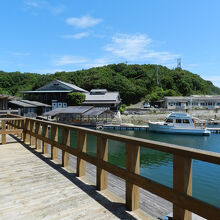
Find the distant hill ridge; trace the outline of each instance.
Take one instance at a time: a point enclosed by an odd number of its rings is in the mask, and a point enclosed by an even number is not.
[[[165,95],[172,96],[185,96],[193,94],[210,94],[208,95],[220,94],[220,89],[214,86],[211,81],[204,80],[198,75],[182,69],[172,69],[159,65],[129,65],[122,63],[118,64],[113,64],[101,67],[90,68],[90,69],[71,72],[58,72],[54,74],[48,74],[44,75],[33,73],[7,72],[0,71],[0,94],[19,95],[19,91],[24,90],[35,90],[40,87],[55,79],[61,80],[70,83],[74,84],[88,91],[97,88],[104,88],[110,91],[119,91],[122,99],[123,103],[127,104],[136,103],[139,101],[144,99],[153,102],[158,99],[159,99]],[[156,71],[156,66],[158,68],[159,84],[157,84]]]

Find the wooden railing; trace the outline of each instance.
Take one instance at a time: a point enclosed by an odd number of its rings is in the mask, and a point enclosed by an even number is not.
[[[25,123],[24,122],[25,119],[21,117],[18,118],[17,116],[14,118],[8,118],[7,115],[3,114],[0,114],[0,122],[1,124],[0,135],[2,135],[2,144],[6,144],[6,135],[9,134],[15,134],[20,135],[24,132],[23,131],[22,129],[14,129],[12,128],[16,126],[13,126],[13,127],[9,125],[7,127],[8,122],[11,121],[16,121],[17,124],[21,123]],[[20,126],[21,128],[23,127],[21,126]]]
[[[32,119],[30,118],[25,118],[24,123],[19,123],[19,116],[11,115],[7,115],[17,119],[8,121],[8,125],[14,128],[23,130],[23,141],[31,145],[35,145],[38,151],[42,145],[43,153],[48,154],[48,144],[51,144],[51,159],[58,159],[58,149],[62,149],[62,164],[65,168],[69,163],[69,153],[77,157],[77,176],[85,176],[85,163],[88,162],[96,166],[97,168],[96,182],[98,191],[106,189],[108,185],[107,180],[107,172],[111,173],[125,180],[126,182],[126,205],[129,210],[136,210],[139,206],[139,187],[149,191],[173,203],[173,213],[174,219],[192,219],[192,212],[208,219],[220,219],[220,210],[219,208],[192,197],[192,159],[194,159],[220,165],[220,154],[201,150],[174,145],[131,137],[83,128],[56,123]],[[140,146],[168,153],[173,155],[173,188],[171,188],[139,175],[140,169]],[[108,141],[109,139],[125,143],[126,147],[126,169],[121,168],[108,162]],[[97,137],[97,153],[96,157],[86,154],[86,148],[87,133]],[[78,145],[76,149],[70,147],[70,133],[72,130],[77,132],[77,141],[73,144]],[[58,129],[62,131],[62,144],[58,140]]]

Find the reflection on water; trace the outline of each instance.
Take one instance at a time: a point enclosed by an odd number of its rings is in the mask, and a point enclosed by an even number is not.
[[[193,196],[202,200],[210,203],[216,206],[220,207],[220,166],[196,160],[193,160]],[[123,130],[105,130],[109,132],[121,134],[141,138],[157,141],[190,147],[209,151],[218,152],[220,153],[220,134],[212,134],[209,136],[176,135],[170,134],[162,134],[143,131]],[[165,153],[141,147],[141,154],[140,158],[141,164],[140,173],[144,176],[149,178],[153,180],[171,187],[172,186],[173,170],[173,159],[172,155]],[[120,161],[124,156],[121,151],[120,144],[118,144],[116,149],[114,149],[114,157]]]
[[[193,160],[193,196],[216,206],[220,207],[220,166],[196,160]],[[210,151],[216,152],[220,152],[220,134],[212,134],[208,136],[176,135],[172,134],[162,134],[143,131],[123,130],[105,130],[108,132],[126,135],[145,139],[163,142]],[[141,175],[168,186],[172,187],[173,171],[173,157],[169,154],[141,147],[140,162],[140,173]],[[109,154],[108,152],[109,162],[125,169],[125,144],[114,140],[109,140]],[[95,136],[91,135],[87,135],[87,152],[89,155],[96,156],[97,146],[97,140]],[[77,134],[75,131],[71,131],[71,147],[76,148],[77,146]],[[62,140],[62,134],[60,129],[58,134],[59,144]]]

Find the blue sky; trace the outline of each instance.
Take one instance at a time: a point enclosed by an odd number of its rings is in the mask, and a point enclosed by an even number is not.
[[[62,0],[15,0],[13,1],[1,1],[0,14],[1,39],[0,44],[1,51],[0,56],[0,70],[7,71],[36,72],[42,74],[65,70],[70,71],[90,68],[90,67],[123,62],[143,64],[160,64],[172,68],[176,67],[176,58],[181,58],[183,68],[198,74],[204,78],[210,80],[216,85],[220,87],[220,76],[219,71],[220,59],[220,1],[216,0],[127,0],[82,0],[78,1]]]

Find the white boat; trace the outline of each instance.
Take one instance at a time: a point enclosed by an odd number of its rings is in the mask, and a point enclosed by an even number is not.
[[[205,128],[200,127],[196,127],[195,124],[194,120],[187,114],[185,113],[170,113],[166,118],[164,122],[150,122],[149,120],[149,130],[151,131],[163,133],[185,134],[196,135],[210,135],[210,131]]]

